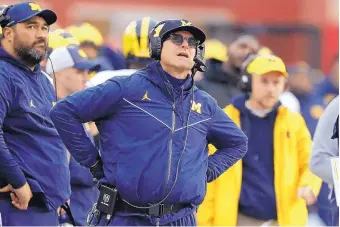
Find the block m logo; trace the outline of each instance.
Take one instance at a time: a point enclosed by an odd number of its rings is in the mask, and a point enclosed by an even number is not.
[[[181,22],[181,26],[188,26],[193,24],[191,22],[187,22],[183,20]]]
[[[34,3],[29,3],[30,6],[32,11],[41,11],[41,8],[38,4]]]
[[[192,101],[191,111],[193,111],[199,114],[201,114],[201,105],[202,107],[201,103],[197,103],[194,101]]]

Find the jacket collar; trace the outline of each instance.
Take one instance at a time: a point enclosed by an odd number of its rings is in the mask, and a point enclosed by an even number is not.
[[[1,47],[0,48],[0,60],[2,60],[7,62],[18,68],[19,68],[33,75],[41,73],[41,69],[39,64],[35,67],[33,71],[29,68],[20,60],[16,58],[15,58],[7,52]]]
[[[242,114],[249,112],[249,111],[245,104],[248,99],[249,99],[249,95],[245,94],[243,94],[235,97],[232,101],[233,106],[234,106],[241,112],[239,113],[244,113]],[[274,110],[276,112],[281,105],[281,103],[279,100],[278,102],[270,112],[271,114]]]
[[[191,76],[189,74],[188,77],[181,87],[175,89],[168,80],[167,77],[166,73],[162,67],[159,61],[156,61],[147,66],[145,69],[147,73],[146,73],[145,77],[161,89],[164,94],[171,97],[172,94],[175,98],[179,95],[186,95],[190,93],[192,88],[195,90],[197,89],[195,85],[193,85],[193,81]]]

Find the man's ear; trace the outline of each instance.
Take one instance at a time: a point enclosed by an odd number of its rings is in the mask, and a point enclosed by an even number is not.
[[[13,28],[4,27],[2,33],[3,31],[3,37],[9,41],[10,42],[12,42],[14,36],[14,32]]]

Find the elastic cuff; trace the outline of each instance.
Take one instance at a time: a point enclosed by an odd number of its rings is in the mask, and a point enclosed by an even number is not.
[[[97,150],[96,155],[91,155],[88,160],[84,166],[88,168],[91,168],[97,164],[100,159],[100,156],[98,151]]]

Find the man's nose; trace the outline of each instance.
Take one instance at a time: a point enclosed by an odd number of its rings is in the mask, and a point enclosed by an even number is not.
[[[271,94],[273,94],[275,92],[276,88],[275,84],[273,83],[268,83],[267,87],[267,91]]]
[[[189,47],[189,44],[187,38],[184,38],[181,46],[184,47]]]
[[[46,40],[48,36],[48,32],[41,28],[39,28],[38,30],[37,28],[36,37],[39,38],[43,38],[45,42],[45,40]]]

